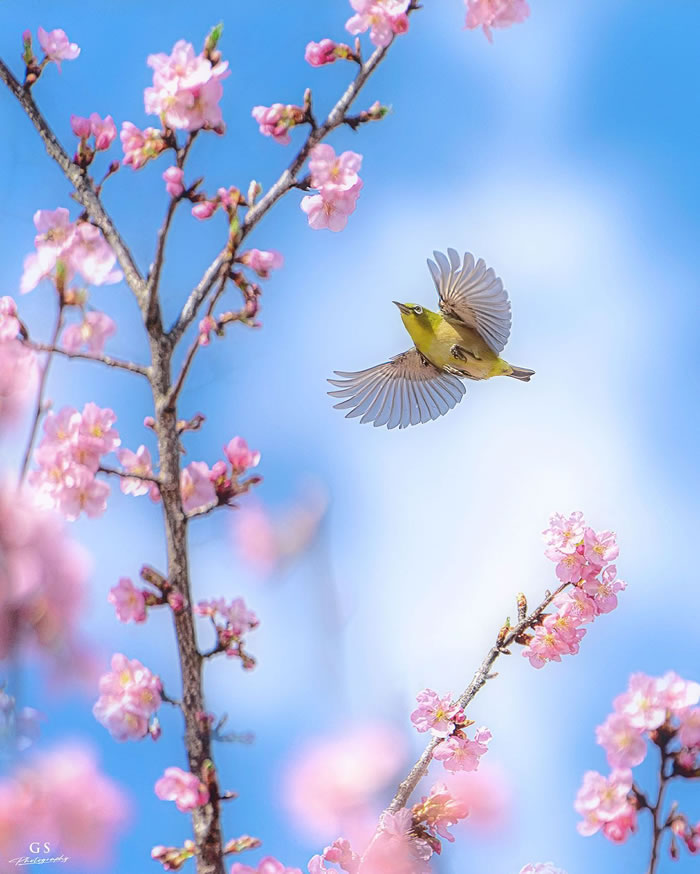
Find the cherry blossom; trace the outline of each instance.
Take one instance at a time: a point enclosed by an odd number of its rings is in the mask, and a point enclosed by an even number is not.
[[[175,45],[170,55],[161,53],[150,55],[147,60],[148,65],[154,70],[153,85],[144,91],[144,101],[146,113],[158,115],[170,128],[194,131],[205,127],[216,128],[221,125],[222,117],[219,102],[224,92],[220,80],[229,74],[227,62],[220,62],[215,65],[203,54],[196,55],[192,45],[181,39]]]
[[[130,660],[124,655],[117,653],[112,656],[111,665],[112,671],[105,674],[99,680],[100,695],[93,708],[93,713],[97,720],[104,725],[116,740],[121,741],[144,738],[148,732],[149,719],[160,706],[162,686],[159,678],[137,660]]]
[[[75,352],[85,348],[90,354],[98,355],[102,353],[107,339],[116,332],[116,324],[110,317],[103,313],[95,311],[86,312],[82,322],[69,325],[64,331],[62,337],[62,344],[67,351]]]
[[[205,462],[193,461],[181,471],[180,481],[183,509],[187,512],[192,512],[207,506],[216,500],[216,492],[210,477],[210,470]]]
[[[384,47],[388,45],[396,34],[405,33],[408,29],[408,20],[407,11],[411,0],[350,0],[350,4],[357,14],[351,17],[346,24],[346,29],[352,34],[358,34],[369,30],[371,40],[376,47]]]
[[[634,829],[636,821],[636,811],[627,798],[632,788],[632,772],[628,769],[617,769],[607,778],[594,771],[588,771],[584,776],[582,785],[578,793],[574,807],[584,818],[577,826],[579,833],[585,836],[591,835],[602,829],[605,835],[618,842],[623,841],[629,832]]]
[[[145,595],[143,591],[136,588],[131,580],[127,578],[120,578],[119,583],[109,591],[108,600],[115,607],[117,618],[122,622],[132,621],[139,623],[146,621],[147,616]]]
[[[282,255],[278,252],[273,250],[268,251],[266,250],[252,249],[241,254],[240,261],[253,270],[262,278],[268,278],[270,271],[274,269],[279,269],[283,266],[284,260]]]
[[[596,740],[606,751],[609,764],[614,768],[629,769],[641,763],[646,756],[647,748],[642,729],[633,727],[625,716],[617,713],[610,715],[603,724],[596,729]]]
[[[131,122],[123,122],[120,134],[120,138],[124,154],[123,165],[129,165],[135,170],[141,169],[147,161],[155,158],[167,147],[161,131],[155,128],[149,127],[142,131]]]
[[[36,754],[8,776],[0,777],[0,820],[3,824],[0,834],[0,851],[5,859],[24,857],[31,842],[36,840],[37,833],[60,848],[60,852],[82,866],[88,866],[93,870],[107,866],[117,833],[126,823],[128,808],[126,796],[112,780],[100,772],[94,753],[85,746],[73,744],[60,746]]]
[[[95,139],[95,147],[96,151],[102,151],[108,149],[117,136],[117,130],[115,124],[111,115],[107,115],[103,120],[97,113],[91,113],[89,119],[91,132]]]
[[[259,626],[259,621],[255,613],[246,606],[245,601],[241,598],[235,598],[229,603],[223,598],[200,601],[195,608],[195,612],[201,616],[211,617],[217,636],[217,644],[216,651],[225,652],[227,656],[240,658],[244,669],[249,670],[255,666],[255,660],[244,649],[244,636]]]
[[[515,23],[521,23],[527,19],[530,12],[528,3],[524,0],[466,0],[467,8],[466,27],[470,29],[481,27],[491,43],[493,39],[491,28],[506,28]]]
[[[362,155],[351,151],[346,151],[338,156],[329,144],[319,144],[312,149],[308,165],[311,172],[311,187],[324,190],[335,188],[346,191],[356,185],[359,180],[359,172],[362,162]]]
[[[125,472],[133,474],[133,477],[121,478],[121,491],[125,494],[136,496],[149,494],[152,500],[156,501],[160,499],[158,485],[140,477],[154,476],[150,452],[144,445],[140,445],[136,452],[125,448],[117,450],[116,455]]]
[[[60,72],[62,60],[72,60],[78,57],[80,53],[80,47],[75,43],[71,43],[65,33],[62,29],[56,29],[48,32],[39,26],[37,33],[39,43],[47,58],[51,61],[55,62]]]
[[[433,757],[437,760],[442,761],[445,767],[450,771],[472,771],[478,768],[480,757],[488,751],[487,745],[491,738],[491,732],[483,727],[476,730],[474,741],[470,739],[462,732],[451,736],[440,742],[433,752]]]
[[[155,783],[155,794],[162,800],[170,800],[175,801],[177,809],[185,813],[190,812],[208,802],[209,798],[208,790],[196,775],[190,772],[186,772],[178,767],[168,767],[161,778]]]
[[[448,693],[441,697],[433,690],[425,689],[417,695],[418,708],[413,711],[410,718],[418,731],[423,732],[430,730],[434,737],[447,737],[455,729],[453,717],[456,709],[452,703],[452,694]]]
[[[241,437],[234,437],[229,442],[224,449],[225,454],[231,465],[233,474],[241,475],[249,469],[257,466],[260,460],[260,452],[256,450],[250,450],[245,440]]]
[[[9,425],[15,422],[29,405],[35,396],[39,373],[36,354],[17,340],[0,340],[0,429],[4,429]],[[0,329],[10,333],[13,329],[13,317],[0,320]]]
[[[318,42],[309,42],[306,47],[305,52],[305,59],[312,67],[318,67],[333,63],[339,59],[347,59],[354,56],[353,52],[347,44],[337,43],[330,39],[325,38]]]
[[[307,213],[310,227],[315,230],[326,228],[335,232],[343,230],[347,223],[348,216],[354,211],[363,183],[359,181],[351,188],[347,190],[333,188],[316,195],[308,195],[302,198],[301,207],[303,211]]]
[[[418,824],[435,838],[441,837],[451,842],[455,841],[453,836],[447,829],[469,815],[469,808],[465,801],[452,794],[445,783],[437,783],[431,787],[428,795],[422,797],[421,802],[414,805],[411,810],[415,829]]]
[[[15,300],[9,296],[4,296],[0,298],[0,342],[16,339],[20,331],[20,323],[17,317],[17,306]]]
[[[166,183],[166,190],[169,195],[174,198],[178,197],[183,193],[184,189],[183,178],[184,180],[184,171],[180,168],[176,166],[171,166],[161,175]]]
[[[275,103],[269,107],[261,106],[255,106],[252,111],[252,115],[259,126],[260,133],[266,136],[271,136],[277,142],[284,145],[291,143],[289,132],[295,126],[304,122],[305,118],[305,110],[300,106]]]

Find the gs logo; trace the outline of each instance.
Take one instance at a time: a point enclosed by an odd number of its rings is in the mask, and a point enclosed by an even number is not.
[[[29,852],[34,855],[36,855],[41,853],[45,855],[51,853],[50,844],[47,842],[32,842],[29,846]]]

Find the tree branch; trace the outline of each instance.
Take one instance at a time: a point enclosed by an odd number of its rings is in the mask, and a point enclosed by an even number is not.
[[[135,479],[153,483],[159,486],[162,486],[162,480],[156,476],[132,473],[101,465],[98,468],[98,472],[118,477],[124,479]]]
[[[19,482],[23,483],[27,473],[36,436],[43,411],[45,390],[54,348],[59,336],[63,323],[63,304],[59,297],[58,311],[51,341],[47,348],[48,353],[46,361],[42,371],[37,392],[37,398],[34,416],[27,444],[20,469]]]
[[[508,654],[507,647],[515,641],[518,636],[538,622],[542,614],[557,595],[571,584],[565,582],[553,593],[547,592],[546,597],[531,613],[504,634],[500,633],[496,643],[490,650],[475,673],[469,685],[455,703],[464,710],[480,690],[492,676],[492,667],[500,655]],[[406,778],[400,785],[396,794],[386,810],[393,813],[405,807],[410,797],[420,780],[426,773],[433,756],[434,749],[444,739],[440,738],[432,738]]]
[[[77,359],[91,361],[115,368],[138,374],[147,378],[149,377],[149,371],[148,367],[131,362],[104,355],[74,352],[52,345],[40,343],[29,339],[21,341],[28,347],[34,350],[56,354],[72,359]]]
[[[332,109],[323,123],[310,131],[301,149],[277,181],[257,203],[249,209],[244,219],[239,233],[237,245],[241,243],[276,202],[297,185],[297,177],[300,171],[314,146],[318,144],[333,130],[345,122],[347,112],[363,87],[384,58],[393,42],[386,47],[377,48],[366,62],[361,65],[355,78]],[[172,342],[176,343],[195,318],[199,309],[217,278],[229,251],[227,246],[217,257],[207,269],[197,286],[193,289],[178,318],[169,331]],[[413,6],[408,13],[415,11]]]
[[[142,306],[145,300],[146,286],[130,251],[103,206],[90,177],[73,162],[59,142],[35,103],[31,91],[18,82],[8,67],[0,60],[0,77],[18,101],[39,134],[50,157],[56,162],[75,189],[77,200],[85,209],[91,221],[99,228],[114,251],[129,286]]]

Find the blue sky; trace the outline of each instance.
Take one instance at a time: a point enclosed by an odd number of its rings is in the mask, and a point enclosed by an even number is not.
[[[425,686],[455,691],[465,686],[520,589],[536,601],[554,579],[539,538],[550,512],[581,508],[593,526],[616,528],[621,546],[619,573],[630,583],[619,610],[595,623],[577,657],[537,672],[515,656],[475,701],[473,717],[494,731],[491,755],[510,773],[516,805],[508,840],[490,841],[466,832],[444,853],[441,873],[517,872],[526,861],[552,859],[572,874],[641,870],[647,857],[646,831],[621,848],[576,834],[572,801],[584,770],[606,768],[593,734],[633,670],[698,675],[696,560],[696,350],[699,115],[696,46],[700,9],[688,2],[566,4],[534,0],[531,20],[487,40],[463,29],[462,2],[427,3],[363,93],[358,108],[380,99],[394,110],[382,123],[334,134],[332,146],[362,152],[364,190],[344,233],[311,232],[293,192],[255,230],[250,244],[283,251],[286,266],[264,286],[262,332],[232,331],[201,356],[182,399],[183,413],[206,412],[206,427],[188,440],[189,458],[214,462],[228,438],[240,433],[263,452],[261,497],[274,507],[286,503],[307,475],[323,481],[332,499],[324,534],[329,561],[313,553],[274,585],[261,583],[231,550],[229,513],[192,527],[193,575],[197,595],[244,595],[263,620],[250,643],[261,667],[247,675],[229,663],[213,665],[209,677],[211,709],[229,712],[233,729],[255,731],[256,745],[217,750],[224,782],[242,796],[226,810],[226,832],[259,834],[268,852],[300,868],[316,849],[287,822],[276,794],[280,770],[298,740],[371,716],[407,727],[414,694]],[[68,116],[94,111],[145,126],[141,91],[151,82],[144,58],[184,37],[198,45],[211,24],[224,18],[223,53],[232,65],[222,104],[229,134],[198,139],[187,178],[206,175],[205,187],[275,181],[301,135],[287,149],[259,135],[249,109],[257,104],[300,102],[305,87],[313,86],[318,113],[333,105],[352,71],[345,65],[312,71],[302,58],[309,39],[343,38],[346,0],[222,3],[120,4],[114,16],[60,0],[16,4],[0,3],[0,55],[18,69],[21,31],[61,27],[83,47],[79,60],[48,71],[35,95],[61,140],[72,146]],[[529,385],[506,380],[468,386],[468,397],[444,420],[400,433],[362,427],[331,409],[324,382],[333,369],[363,369],[409,347],[391,299],[434,300],[424,257],[446,246],[469,249],[495,267],[512,295],[514,326],[506,357],[538,372]],[[166,766],[183,763],[179,721],[166,711],[160,743],[116,745],[90,715],[91,699],[52,697],[32,670],[26,687],[49,718],[44,739],[85,736],[98,748],[105,768],[132,790],[135,815],[108,874],[143,867],[151,844],[176,842],[189,833],[184,817],[152,794],[152,784]],[[99,642],[105,662],[113,649],[141,659],[173,686],[178,681],[171,632],[163,616],[139,628],[118,626],[104,597],[118,577],[164,560],[158,508],[114,493],[105,518],[72,526],[95,556],[88,631]],[[34,209],[70,206],[68,186],[49,162],[28,123],[6,94],[0,100],[5,137],[0,139],[0,274],[4,293],[14,294],[32,241]],[[56,405],[96,402],[116,409],[125,445],[146,442],[147,391],[127,376],[57,362],[49,391]],[[109,183],[105,199],[141,265],[147,266],[165,200],[160,163],[135,174],[125,170]],[[174,230],[164,277],[165,309],[173,314],[223,241],[219,222],[197,223],[182,210]],[[91,302],[120,321],[109,351],[144,361],[145,351],[127,289],[121,285],[95,290]],[[22,314],[38,333],[45,332],[49,289],[39,288],[21,302]],[[327,627],[321,605],[334,585],[342,607],[342,627]],[[687,813],[700,819],[698,797],[688,796]],[[672,869],[689,873],[694,865],[687,857]]]

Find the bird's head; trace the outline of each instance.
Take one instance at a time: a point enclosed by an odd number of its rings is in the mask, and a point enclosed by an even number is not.
[[[411,303],[401,303],[397,301],[392,301],[398,308],[401,314],[402,320],[407,327],[411,324],[422,323],[428,323],[431,312],[420,305]]]

